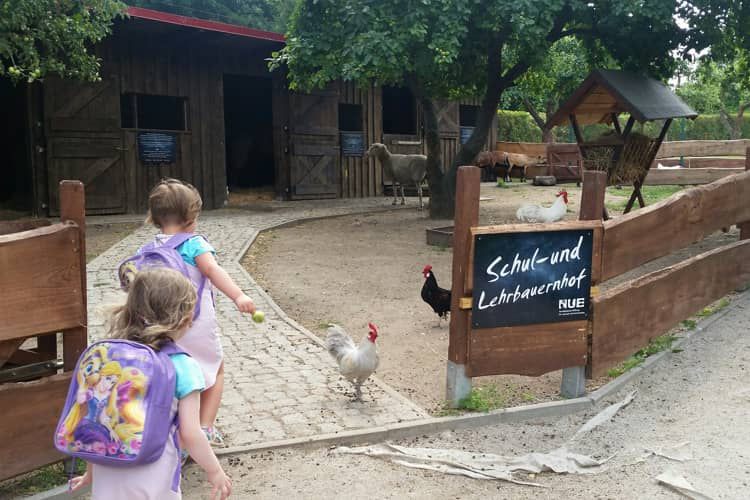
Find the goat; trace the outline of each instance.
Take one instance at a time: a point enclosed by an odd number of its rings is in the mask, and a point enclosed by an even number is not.
[[[365,154],[365,159],[371,156],[379,160],[392,179],[393,193],[394,194],[393,205],[397,204],[397,189],[396,182],[401,186],[401,205],[405,204],[404,190],[403,183],[414,183],[417,189],[419,200],[419,210],[423,210],[422,189],[422,183],[426,177],[427,159],[426,155],[411,154],[407,155],[401,154],[391,154],[383,143],[373,143]]]
[[[521,183],[526,180],[527,167],[540,163],[546,163],[546,159],[542,156],[535,156],[499,151],[482,151],[478,156],[475,165],[479,167],[497,167],[499,176],[499,166],[505,167],[504,181],[511,182],[510,174],[514,167],[521,168]]]

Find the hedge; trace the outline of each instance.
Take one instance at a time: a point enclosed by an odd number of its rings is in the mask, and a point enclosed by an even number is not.
[[[730,136],[721,123],[719,115],[701,115],[694,120],[680,119],[674,121],[669,130],[666,140],[670,141],[683,140],[728,140]],[[497,137],[498,141],[523,142],[540,142],[542,137],[541,131],[527,112],[519,111],[498,111],[498,128]],[[576,142],[569,126],[553,128],[553,135],[556,142]],[[653,137],[659,134],[662,123],[658,121],[645,123],[643,127],[637,123],[633,129]],[[585,139],[597,138],[603,132],[612,128],[605,125],[584,126],[582,131]],[[750,138],[750,116],[745,116],[743,120],[742,138]],[[680,122],[684,122],[685,126],[684,137],[680,131]],[[621,121],[624,125],[625,120],[621,117]]]

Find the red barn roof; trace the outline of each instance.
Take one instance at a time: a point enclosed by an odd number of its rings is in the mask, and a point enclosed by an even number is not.
[[[203,30],[216,32],[257,39],[285,43],[285,38],[283,34],[260,30],[247,27],[220,22],[190,17],[143,8],[137,7],[128,7],[126,11],[130,17],[159,22]]]

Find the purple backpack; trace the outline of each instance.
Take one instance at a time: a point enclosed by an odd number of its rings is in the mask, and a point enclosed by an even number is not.
[[[194,315],[194,320],[200,315],[201,298],[206,280],[205,276],[201,277],[200,282],[196,283],[192,278],[187,266],[182,257],[176,249],[196,234],[189,233],[177,233],[162,245],[158,245],[154,242],[150,242],[139,249],[137,253],[121,262],[118,268],[118,275],[122,289],[127,291],[137,272],[145,268],[154,267],[167,267],[178,271],[192,281],[197,291],[197,299]]]
[[[176,376],[174,366],[168,355],[183,353],[173,342],[169,342],[158,351],[139,343],[118,339],[108,339],[91,344],[81,355],[73,373],[66,401],[55,432],[55,446],[60,452],[97,464],[121,467],[138,466],[156,461],[162,454],[172,428],[177,425],[177,408],[175,402]],[[175,427],[175,446],[179,449]],[[179,484],[179,469],[175,475]]]

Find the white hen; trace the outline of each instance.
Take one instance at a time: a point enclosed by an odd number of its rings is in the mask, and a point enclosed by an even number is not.
[[[326,346],[328,351],[338,363],[340,373],[354,385],[355,391],[355,400],[361,400],[361,386],[378,367],[379,359],[375,343],[378,335],[378,329],[373,323],[368,323],[370,334],[357,346],[348,334],[338,325],[330,324],[327,331]]]
[[[548,208],[529,204],[521,206],[516,213],[517,219],[522,222],[541,223],[549,223],[561,220],[565,215],[567,211],[568,196],[566,190],[562,190],[556,194],[557,198],[551,207]]]

